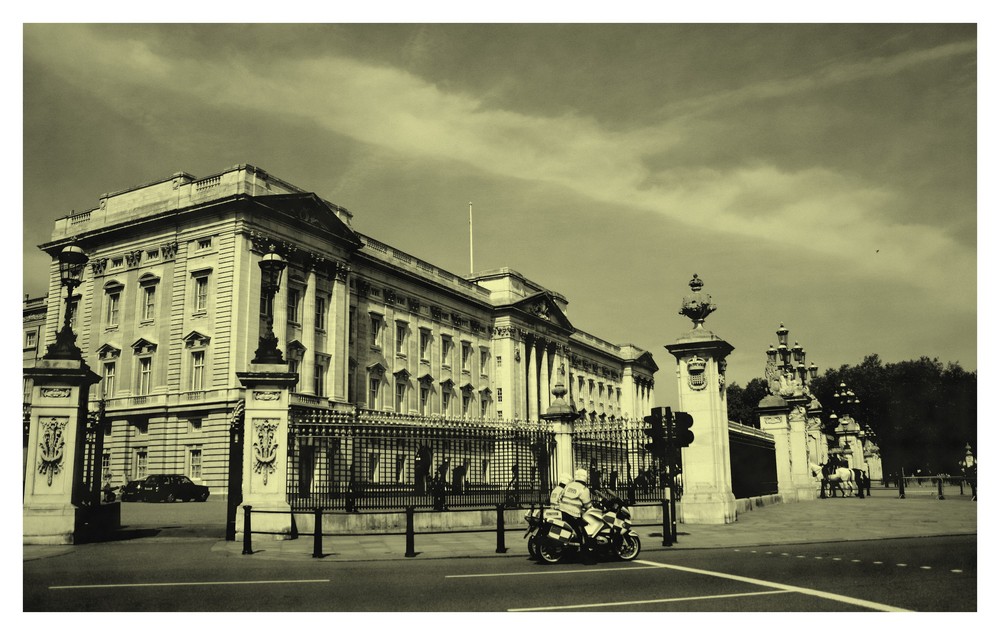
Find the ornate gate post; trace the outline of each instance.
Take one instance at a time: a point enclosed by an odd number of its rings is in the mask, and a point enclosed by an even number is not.
[[[790,415],[792,408],[782,397],[775,395],[767,395],[759,403],[757,409],[761,430],[772,435],[774,439],[775,462],[777,481],[777,490],[784,502],[792,502],[797,500],[792,480],[791,432]]]
[[[577,415],[575,408],[563,398],[567,392],[560,377],[551,393],[556,397],[551,402],[546,412],[540,416],[541,419],[552,423],[555,439],[555,475],[572,474],[574,467],[573,462],[574,458],[572,444],[573,438],[573,423]]]
[[[677,360],[679,410],[693,415],[695,440],[690,446],[682,449],[683,477],[684,492],[678,514],[685,523],[719,524],[735,522],[737,517],[735,498],[732,492],[728,420],[725,386],[725,359],[734,347],[703,327],[704,319],[716,309],[709,295],[700,293],[703,283],[695,274],[689,285],[693,293],[685,296],[680,313],[690,318],[694,324],[693,329],[665,347]]]
[[[254,371],[237,372],[237,377],[246,388],[244,423],[244,447],[242,493],[242,506],[251,505],[253,514],[252,527],[253,532],[273,532],[277,539],[288,539],[291,535],[291,509],[287,499],[287,482],[289,443],[289,390],[297,382],[297,373],[287,372],[287,365],[283,363],[269,364],[253,364]],[[237,540],[242,539],[243,525],[242,514],[237,514],[236,526]]]
[[[33,381],[32,403],[24,481],[23,514],[23,544],[73,544],[79,541],[81,531],[99,510],[90,510],[82,505],[87,494],[83,486],[83,460],[89,387],[101,379],[80,359],[43,359],[37,361],[35,367],[24,370],[24,376]],[[95,457],[96,464],[100,466],[100,457]]]

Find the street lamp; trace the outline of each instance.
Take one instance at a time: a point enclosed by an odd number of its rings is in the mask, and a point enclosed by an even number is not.
[[[259,346],[251,363],[258,364],[285,364],[282,353],[278,347],[278,341],[273,331],[273,300],[280,288],[281,276],[286,264],[283,258],[275,252],[275,248],[272,244],[268,253],[264,255],[259,264],[262,274],[261,288],[266,300],[267,313],[266,328],[264,334],[259,337]]]
[[[73,244],[64,248],[58,256],[59,262],[61,285],[67,288],[63,325],[61,330],[57,332],[55,342],[47,346],[47,351],[43,358],[48,359],[59,359],[82,360],[82,351],[75,345],[76,336],[73,332],[70,323],[71,300],[74,289],[82,283],[84,267],[89,258],[81,248]]]

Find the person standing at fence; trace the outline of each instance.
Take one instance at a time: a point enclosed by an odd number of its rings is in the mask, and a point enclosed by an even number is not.
[[[563,517],[574,527],[581,537],[584,549],[589,552],[592,548],[590,538],[586,530],[586,524],[583,518],[583,512],[591,506],[592,500],[590,489],[587,483],[588,470],[582,468],[575,471],[574,480],[566,485],[558,502],[558,508],[563,513]]]

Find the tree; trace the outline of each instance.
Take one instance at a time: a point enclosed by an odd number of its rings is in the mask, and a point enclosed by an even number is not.
[[[838,370],[830,369],[811,383],[811,389],[823,406],[824,417],[837,410],[838,402],[833,396],[842,381],[854,391],[860,403],[852,414],[863,425],[869,425],[874,432],[882,454],[884,471],[896,473],[901,468],[912,474],[917,469],[932,472],[956,473],[967,442],[976,445],[976,373],[963,370],[957,363],[949,363],[946,368],[939,360],[924,357],[914,360],[883,364],[877,355],[869,355],[857,366],[842,365]]]
[[[758,403],[768,394],[767,383],[763,378],[754,378],[749,381],[746,386],[741,388],[736,382],[726,387],[728,419],[750,427],[760,428],[757,411]]]

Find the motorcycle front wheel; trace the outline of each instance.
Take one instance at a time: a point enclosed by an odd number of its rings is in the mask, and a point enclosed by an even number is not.
[[[532,559],[538,559],[539,556],[538,551],[538,543],[535,536],[529,536],[527,543],[527,548],[529,555]]]
[[[546,563],[553,564],[560,562],[565,552],[564,546],[550,540],[541,540],[536,543],[536,550],[539,558]]]
[[[631,561],[638,557],[641,549],[640,538],[629,534],[624,534],[618,549],[617,557],[623,561]]]

